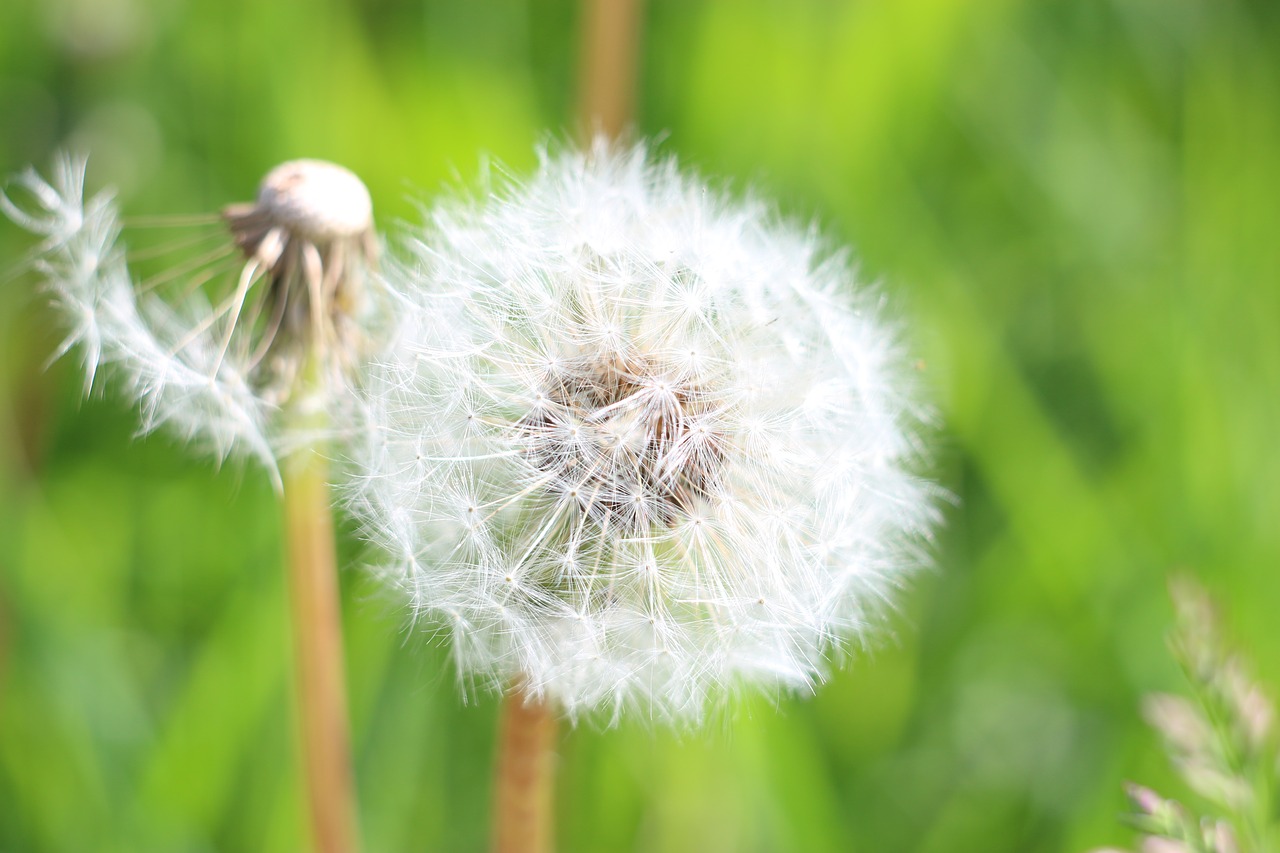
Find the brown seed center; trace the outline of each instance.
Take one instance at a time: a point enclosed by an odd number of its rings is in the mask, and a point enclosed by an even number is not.
[[[657,359],[636,354],[592,353],[550,366],[529,413],[519,421],[519,440],[526,459],[548,476],[548,489],[569,499],[597,523],[638,532],[657,524],[668,525],[695,512],[700,502],[711,501],[718,488],[724,452],[724,434],[718,427],[721,404],[692,377],[665,366]]]

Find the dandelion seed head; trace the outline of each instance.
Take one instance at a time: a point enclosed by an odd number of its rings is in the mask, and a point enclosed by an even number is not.
[[[341,166],[317,160],[296,160],[277,165],[262,179],[255,203],[228,205],[221,214],[246,259],[240,277],[241,285],[260,276],[270,283],[253,291],[258,303],[253,316],[266,317],[240,335],[257,341],[251,361],[260,386],[277,402],[285,402],[294,391],[309,359],[315,359],[330,376],[329,385],[342,385],[342,374],[362,357],[359,319],[364,309],[364,271],[376,261],[377,251],[369,192],[357,176]],[[236,334],[234,316],[229,336]]]
[[[386,273],[404,300],[396,340],[373,370],[366,399],[368,434],[351,503],[395,566],[388,568],[431,631],[450,631],[462,683],[501,686],[517,678],[527,692],[552,699],[570,715],[639,713],[648,720],[692,721],[727,694],[745,686],[810,690],[826,676],[832,651],[865,635],[903,580],[923,561],[921,544],[936,521],[932,487],[918,477],[920,407],[906,356],[876,292],[857,281],[845,257],[826,253],[815,234],[778,220],[759,200],[732,200],[640,148],[619,151],[600,144],[585,152],[546,155],[533,179],[501,181],[480,198],[439,201],[410,254]]]

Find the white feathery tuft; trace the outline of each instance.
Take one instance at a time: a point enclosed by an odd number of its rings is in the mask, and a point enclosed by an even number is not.
[[[877,292],[857,282],[844,254],[824,254],[815,233],[778,221],[759,200],[733,201],[639,147],[621,151],[599,141],[590,151],[546,155],[531,181],[500,181],[480,198],[438,202],[421,237],[386,278],[401,297],[397,338],[375,367],[366,393],[367,428],[350,502],[388,558],[387,575],[407,593],[415,614],[434,630],[448,630],[462,681],[501,688],[517,679],[530,695],[555,701],[569,717],[637,712],[654,721],[696,721],[717,699],[742,686],[812,689],[825,676],[833,650],[863,638],[905,577],[924,561],[922,544],[937,521],[934,487],[914,474],[923,456],[917,432],[923,416],[902,348]]]

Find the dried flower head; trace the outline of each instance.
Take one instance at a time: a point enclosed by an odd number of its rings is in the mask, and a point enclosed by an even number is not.
[[[101,366],[114,366],[126,391],[141,405],[143,432],[168,424],[186,438],[202,441],[223,457],[237,447],[259,457],[274,474],[277,456],[304,439],[283,429],[276,409],[299,390],[299,377],[311,359],[330,381],[310,383],[313,396],[336,386],[359,354],[356,318],[360,310],[365,267],[376,258],[369,192],[354,174],[333,164],[304,160],[282,164],[266,175],[254,204],[228,206],[221,217],[196,217],[194,233],[126,255],[119,214],[109,192],[84,200],[84,161],[62,159],[48,182],[31,169],[15,179],[0,197],[0,209],[21,226],[44,237],[34,263],[71,330],[60,352],[81,346],[90,388]],[[190,229],[192,223],[169,220],[159,224]],[[131,267],[150,268],[152,273],[136,277]]]
[[[776,221],[759,201],[732,202],[640,148],[619,152],[599,143],[589,152],[546,157],[530,183],[504,182],[479,201],[445,200],[436,207],[409,260],[387,275],[403,294],[399,338],[373,373],[368,400],[370,430],[352,503],[393,563],[387,573],[410,594],[417,615],[450,633],[463,680],[498,685],[518,680],[529,695],[553,700],[571,716],[594,710],[616,715],[629,705],[654,718],[693,720],[716,689],[749,684],[810,688],[823,676],[830,651],[860,637],[920,555],[918,546],[936,519],[931,487],[910,472],[921,451],[914,432],[920,417],[895,331],[884,319],[880,296],[857,283],[843,256],[821,256],[815,235]]]
[[[265,353],[275,384],[285,394],[293,387],[299,370],[311,352],[334,367],[344,367],[356,351],[357,326],[355,322],[362,298],[363,268],[377,256],[370,195],[361,180],[346,168],[314,159],[285,162],[270,171],[261,183],[256,203],[230,205],[222,212],[236,243],[247,258],[236,295],[244,294],[260,276],[269,279],[269,286],[259,289],[262,315],[270,318],[259,336],[258,351]]]

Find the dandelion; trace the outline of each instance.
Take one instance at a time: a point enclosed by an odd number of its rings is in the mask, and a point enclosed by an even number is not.
[[[356,176],[337,165],[307,160],[284,163],[266,175],[254,204],[232,205],[218,216],[160,220],[160,225],[194,230],[171,242],[128,253],[121,240],[122,222],[110,192],[84,198],[85,161],[62,158],[48,182],[31,169],[16,178],[0,197],[0,207],[14,222],[43,237],[33,262],[69,332],[58,354],[80,347],[89,390],[104,367],[113,369],[118,390],[139,403],[143,433],[166,425],[181,437],[210,448],[220,459],[238,450],[258,458],[278,482],[278,458],[315,440],[282,412],[282,405],[307,395],[309,407],[322,407],[362,352],[359,330],[365,268],[377,253],[368,192]],[[312,356],[330,381],[301,382],[304,364]],[[155,266],[155,273],[135,281],[131,266]],[[212,303],[205,290],[223,287]]]
[[[361,180],[343,167],[310,159],[284,163],[266,174],[254,203],[228,206],[221,215],[159,222],[194,232],[132,253],[122,244],[122,222],[109,192],[84,199],[85,161],[62,159],[48,182],[29,169],[0,194],[0,207],[13,221],[44,238],[32,259],[55,306],[71,328],[59,354],[79,346],[86,367],[86,391],[107,367],[121,390],[139,405],[143,433],[164,426],[224,457],[239,451],[262,461],[282,495],[288,545],[300,717],[316,848],[336,852],[354,848],[354,814],[343,681],[341,634],[325,446],[332,431],[329,414],[345,400],[367,351],[366,272],[377,253],[370,197]]]
[[[815,234],[777,222],[760,201],[732,202],[640,148],[619,151],[599,142],[590,152],[548,156],[531,182],[502,184],[484,202],[442,201],[409,262],[389,275],[407,290],[399,339],[375,370],[368,396],[371,428],[354,503],[391,559],[390,575],[409,593],[417,615],[451,633],[458,669],[466,681],[500,686],[518,679],[531,696],[550,699],[570,717],[595,710],[614,718],[628,707],[653,720],[695,720],[720,690],[746,684],[811,689],[825,675],[830,654],[861,638],[921,556],[919,544],[935,520],[934,489],[911,473],[922,453],[915,431],[922,415],[896,334],[875,291],[858,285],[844,256],[822,256]]]
[[[404,292],[398,336],[373,371],[367,394],[369,428],[352,501],[372,537],[388,554],[386,574],[406,592],[419,619],[448,635],[464,684],[512,688],[515,702],[612,720],[629,711],[652,721],[695,722],[719,698],[742,687],[814,689],[835,654],[862,640],[922,554],[920,545],[935,521],[935,489],[912,473],[922,454],[916,431],[923,415],[897,334],[876,291],[859,284],[843,254],[823,254],[815,234],[778,221],[760,201],[734,202],[639,147],[624,151],[599,141],[588,152],[547,156],[530,182],[502,181],[481,200],[443,200],[405,261],[387,275]]]

